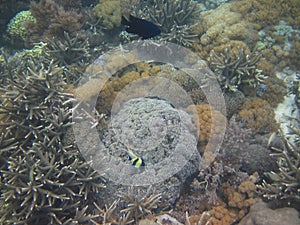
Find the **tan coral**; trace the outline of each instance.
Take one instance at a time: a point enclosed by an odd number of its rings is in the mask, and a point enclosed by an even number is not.
[[[255,25],[243,19],[242,13],[236,12],[231,11],[231,4],[224,4],[216,9],[212,10],[202,13],[201,29],[197,28],[199,31],[205,31],[205,33],[201,36],[199,40],[194,46],[195,50],[198,51],[200,56],[205,58],[209,55],[207,53],[211,51],[215,47],[221,45],[227,44],[231,40],[237,40],[242,41],[247,40],[248,43],[253,43],[257,41],[258,35],[256,30]]]
[[[246,122],[247,127],[251,129],[254,133],[266,133],[274,131],[278,129],[278,124],[276,123],[274,110],[272,108],[268,102],[264,100],[258,98],[254,98],[246,101],[243,105],[238,115],[240,119]]]
[[[197,112],[197,115],[195,115],[194,120],[195,123],[198,124],[199,130],[198,135],[199,133],[199,139],[200,143],[205,144],[207,143],[212,133],[215,135],[217,135],[222,132],[222,131],[226,125],[226,119],[219,111],[212,109],[211,108],[209,104],[199,104],[201,105],[189,106],[187,109],[188,112],[193,112],[193,107],[195,107]],[[212,125],[212,119],[213,118],[215,119],[213,128]],[[212,116],[213,113],[213,117]]]
[[[102,22],[104,26],[108,29],[113,29],[113,28],[121,26],[121,19],[122,15],[121,8],[120,0],[101,0],[99,4],[96,5],[93,9],[94,15],[97,17],[102,19]]]

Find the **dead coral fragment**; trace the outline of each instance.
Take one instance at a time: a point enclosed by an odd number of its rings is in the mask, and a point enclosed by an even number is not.
[[[257,64],[262,56],[254,50],[250,54],[246,54],[244,49],[239,49],[238,53],[232,54],[230,45],[218,56],[213,50],[210,59],[210,67],[216,74],[217,78],[221,84],[222,88],[226,90],[234,91],[238,91],[239,85],[244,84],[251,85],[249,86],[255,87],[259,84],[264,82],[266,76],[262,74],[262,70],[257,68]]]

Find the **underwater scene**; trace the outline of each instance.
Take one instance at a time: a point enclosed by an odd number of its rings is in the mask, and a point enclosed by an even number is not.
[[[0,0],[0,225],[264,225],[300,225],[300,0],[9,0]]]

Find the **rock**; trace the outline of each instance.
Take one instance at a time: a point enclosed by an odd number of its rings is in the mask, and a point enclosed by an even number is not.
[[[285,225],[283,224],[290,225],[298,225],[300,224],[300,220],[298,217],[298,212],[294,208],[290,208],[286,207],[273,210],[267,207],[267,204],[261,201],[259,201],[251,207],[250,211],[247,216],[242,219],[238,225]]]

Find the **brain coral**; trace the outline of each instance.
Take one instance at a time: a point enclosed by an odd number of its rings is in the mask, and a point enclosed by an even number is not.
[[[247,127],[251,129],[254,133],[266,133],[274,131],[276,131],[278,127],[278,125],[275,120],[275,115],[274,111],[268,102],[264,100],[257,98],[252,98],[254,99],[247,100],[243,105],[240,112],[239,113],[239,118],[246,122]]]

